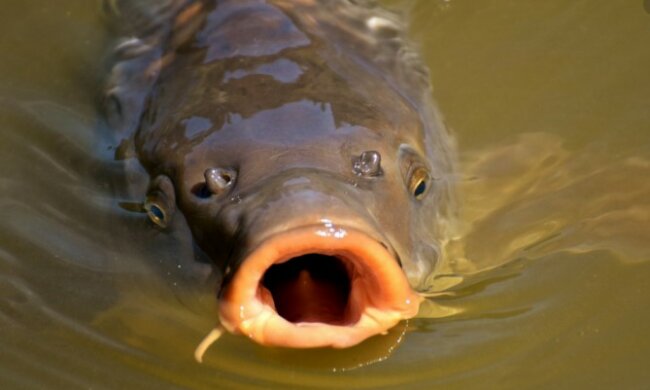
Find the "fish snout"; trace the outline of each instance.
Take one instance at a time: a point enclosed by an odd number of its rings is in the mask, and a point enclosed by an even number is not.
[[[403,319],[415,317],[422,299],[411,287],[394,253],[367,220],[363,213],[338,197],[316,191],[305,190],[278,198],[257,209],[260,215],[249,219],[248,248],[242,254],[220,296],[219,314],[222,325],[231,332],[247,335],[259,344],[295,348],[326,347],[346,348],[355,345],[372,336],[385,333]]]

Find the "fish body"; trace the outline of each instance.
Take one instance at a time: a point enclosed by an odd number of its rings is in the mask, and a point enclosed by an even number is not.
[[[106,89],[107,119],[122,142],[117,157],[137,159],[151,178],[143,206],[151,220],[162,229],[173,229],[174,213],[182,213],[200,250],[207,254],[224,280],[219,287],[219,320],[228,331],[244,334],[260,344],[291,347],[352,346],[417,314],[422,292],[435,274],[446,223],[451,216],[454,155],[451,140],[432,102],[428,71],[406,38],[401,17],[376,6],[373,1],[345,0],[233,0],[122,2],[108,2],[121,21],[121,32],[129,36],[116,46],[116,61]]]

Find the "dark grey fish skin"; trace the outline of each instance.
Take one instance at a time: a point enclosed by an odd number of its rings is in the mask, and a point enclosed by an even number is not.
[[[377,7],[373,1],[345,0],[291,0],[151,1],[131,2],[114,0],[105,2],[108,9],[116,15],[118,31],[126,37],[115,49],[116,62],[109,79],[106,96],[108,120],[121,142],[117,158],[136,158],[152,177],[145,205],[151,219],[163,228],[169,226],[175,211],[183,214],[199,246],[226,275],[226,286],[253,250],[272,236],[304,226],[337,226],[357,230],[383,245],[400,266],[413,290],[425,291],[435,272],[448,222],[453,215],[454,144],[432,102],[428,71],[405,37],[405,26],[398,15]],[[314,253],[328,253],[327,249],[314,248]]]

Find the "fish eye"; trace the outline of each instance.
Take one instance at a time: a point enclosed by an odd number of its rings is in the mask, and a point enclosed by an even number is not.
[[[400,145],[399,156],[400,167],[406,188],[410,195],[417,200],[423,200],[429,192],[433,182],[429,169],[420,154],[408,145]]]
[[[165,206],[157,201],[153,199],[148,199],[145,203],[144,208],[149,218],[153,223],[162,228],[166,228],[168,223],[167,216],[167,212]]]
[[[430,183],[430,176],[427,170],[423,167],[416,167],[410,176],[409,183],[409,191],[415,199],[421,200],[427,194]]]
[[[162,228],[168,227],[175,211],[175,197],[173,185],[169,177],[162,175],[158,176],[151,182],[149,190],[144,202],[143,208],[151,222]]]

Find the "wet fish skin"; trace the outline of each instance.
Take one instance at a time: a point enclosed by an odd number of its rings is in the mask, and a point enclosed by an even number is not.
[[[452,141],[432,101],[428,72],[404,34],[405,26],[399,16],[376,6],[373,1],[331,0],[288,0],[158,1],[143,5],[115,0],[109,4],[122,21],[122,32],[131,37],[116,48],[117,61],[107,87],[108,119],[122,143],[118,158],[136,157],[152,178],[149,194],[167,191],[186,219],[197,243],[229,281],[252,251],[275,234],[303,226],[322,225],[325,229],[341,227],[359,230],[383,244],[401,266],[412,288],[425,291],[435,271],[445,230],[453,212],[454,149]],[[371,167],[357,169],[360,160]],[[159,182],[172,183],[161,188]]]

